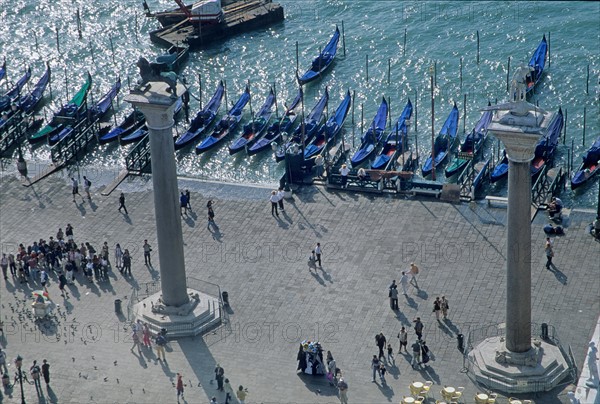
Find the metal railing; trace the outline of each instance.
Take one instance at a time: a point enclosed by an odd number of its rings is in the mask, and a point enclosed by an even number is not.
[[[466,166],[458,177],[457,182],[460,187],[460,197],[466,199],[471,200],[473,195],[472,191],[472,187],[475,175],[474,164],[474,160],[470,159]]]
[[[128,154],[125,159],[126,169],[132,173],[141,174],[148,165],[151,159],[150,150],[149,138],[149,134],[146,134],[132,149]]]
[[[70,134],[56,143],[51,149],[51,158],[54,163],[66,163],[77,156],[80,151],[84,150],[91,141],[94,140],[99,129],[98,124],[98,119],[91,121],[87,119],[83,119],[74,126]]]

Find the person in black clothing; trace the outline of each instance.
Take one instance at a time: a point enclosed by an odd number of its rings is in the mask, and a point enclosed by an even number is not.
[[[386,339],[382,332],[380,334],[376,335],[375,339],[377,345],[379,349],[378,359],[381,359],[385,357],[384,353],[384,349],[386,345]]]
[[[123,192],[121,192],[119,198],[119,207],[118,209],[120,213],[122,208],[123,209],[124,209],[126,215],[128,215],[128,213],[127,209],[125,205],[125,197]]]
[[[43,366],[42,364],[41,371],[46,385],[49,385],[50,381],[50,376],[49,372],[50,364],[48,364],[46,359],[43,360]]]
[[[223,385],[224,377],[224,370],[218,363],[215,368],[215,378],[217,382],[217,389],[221,391],[224,391]]]
[[[191,212],[192,210],[191,203],[190,201],[191,195],[189,190],[187,189],[186,188],[185,194],[187,202],[187,210],[188,208]]]

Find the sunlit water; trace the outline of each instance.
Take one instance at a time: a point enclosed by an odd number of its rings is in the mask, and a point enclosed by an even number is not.
[[[281,0],[286,16],[285,22],[229,39],[192,54],[183,72],[195,96],[199,96],[199,76],[202,83],[202,97],[205,104],[214,91],[219,80],[226,80],[229,105],[236,100],[248,81],[251,86],[253,112],[259,109],[271,85],[276,87],[280,114],[285,100],[288,104],[295,94],[296,46],[298,42],[300,70],[304,69],[333,33],[336,24],[345,31],[345,56],[342,40],[334,66],[322,80],[305,87],[305,110],[309,111],[327,85],[330,91],[329,112],[334,111],[347,88],[356,93],[354,107],[344,127],[345,142],[351,146],[359,143],[362,115],[366,125],[372,119],[382,95],[390,98],[392,120],[396,119],[409,96],[417,108],[417,119],[411,127],[411,144],[422,154],[427,154],[431,140],[431,118],[429,81],[430,67],[437,61],[437,79],[435,127],[438,131],[455,101],[461,113],[460,130],[470,130],[488,101],[505,101],[508,57],[512,57],[511,68],[527,62],[545,32],[550,38],[550,64],[533,100],[547,110],[556,111],[560,105],[568,114],[566,143],[558,152],[557,164],[566,163],[569,148],[573,143],[576,166],[581,155],[600,134],[599,74],[600,70],[600,2],[505,2],[451,3],[347,0],[311,1]],[[47,94],[43,112],[48,116],[81,85],[87,70],[94,78],[92,96],[97,97],[106,92],[119,74],[125,86],[137,80],[136,62],[139,56],[151,58],[163,51],[149,41],[148,32],[158,27],[156,21],[144,17],[139,0],[88,2],[74,0],[0,1],[3,28],[0,32],[0,55],[7,60],[9,80],[16,80],[28,64],[33,70],[32,84],[41,74],[47,61],[53,68],[52,98]],[[191,146],[176,153],[180,175],[232,182],[268,184],[277,182],[283,173],[283,163],[276,163],[270,150],[248,158],[243,152],[230,157],[225,145],[198,157]],[[119,168],[124,166],[124,158],[131,146],[122,147],[112,144],[94,147],[80,163],[83,168],[102,167]],[[597,182],[574,195],[568,190],[562,195],[575,206],[591,208],[596,204]],[[27,157],[43,163],[49,160],[49,147],[42,145],[31,150],[27,145]],[[122,102],[123,90],[112,122],[119,122],[129,111],[129,106]],[[173,7],[175,3],[167,0],[147,1],[154,12]],[[489,191],[496,194],[505,193],[506,183],[501,183]],[[586,107],[586,142],[583,146],[583,108]],[[79,36],[76,16],[77,7],[81,16],[81,40]],[[199,109],[197,100],[191,99],[191,115]],[[175,129],[181,134],[187,128],[180,120]],[[586,95],[587,65],[590,70],[589,91]],[[479,65],[477,61],[477,30],[480,40]],[[466,97],[466,125],[463,121],[464,93]],[[249,119],[250,109],[247,105],[243,123]],[[489,141],[486,153],[491,153],[493,141]],[[463,66],[461,88],[460,77],[461,57]],[[220,114],[228,109],[223,103]]]

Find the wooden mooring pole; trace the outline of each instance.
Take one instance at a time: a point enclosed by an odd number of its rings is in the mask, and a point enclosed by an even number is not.
[[[369,58],[367,53],[365,58],[366,64],[366,80],[368,83],[369,79]]]
[[[82,39],[82,26],[81,24],[80,11],[78,7],[76,10],[76,18],[78,33],[79,39]]]
[[[403,58],[405,55],[406,48],[407,34],[407,30],[405,27],[404,33],[403,50]]]
[[[506,89],[507,93],[509,92],[509,88],[510,72],[510,68],[511,58],[509,55],[508,59],[507,68],[506,85]]]
[[[480,62],[480,40],[479,31],[478,29],[476,33],[477,39],[477,64],[481,63]]]
[[[344,22],[342,19],[342,40],[343,46],[344,58],[346,55],[346,50],[345,33]]]
[[[352,103],[352,146],[354,149],[355,145],[355,108],[356,92],[357,91],[353,90]]]
[[[584,105],[583,120],[583,134],[582,145],[585,146],[586,136],[586,113],[587,109]]]

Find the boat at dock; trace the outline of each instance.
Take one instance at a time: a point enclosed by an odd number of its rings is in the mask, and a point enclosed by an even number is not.
[[[48,64],[45,72],[38,81],[35,85],[33,89],[27,94],[20,97],[18,101],[18,105],[20,109],[23,113],[28,114],[32,112],[38,105],[41,100],[51,78],[51,69],[49,64]]]
[[[260,109],[250,122],[244,126],[241,136],[233,141],[228,148],[230,154],[234,154],[244,149],[252,144],[267,128],[271,117],[273,113],[273,106],[276,102],[275,95],[272,88],[271,88],[268,95]]]
[[[528,64],[530,71],[526,77],[526,82],[527,86],[526,93],[529,94],[535,87],[541,79],[544,71],[548,50],[548,46],[546,38],[544,34],[542,39],[531,58]]]
[[[336,137],[341,131],[348,114],[352,99],[349,89],[333,115],[329,118],[325,124],[321,125],[312,141],[305,147],[304,154],[305,161],[306,160],[319,155],[328,145],[330,149],[335,142]]]
[[[225,138],[231,133],[233,132],[239,123],[242,117],[243,109],[250,99],[250,91],[247,85],[244,91],[236,103],[222,119],[218,123],[211,134],[200,143],[195,149],[196,153],[199,154],[215,147]]]
[[[295,110],[301,103],[303,92],[301,87],[300,87],[297,95],[291,105],[287,107],[282,119],[275,122],[265,131],[263,135],[258,138],[247,150],[248,155],[253,155],[261,151],[271,148],[273,144],[279,141],[284,133],[288,133],[293,127],[298,115]]]
[[[332,64],[336,55],[340,36],[339,28],[336,26],[335,32],[330,40],[317,57],[313,60],[310,68],[301,76],[298,79],[299,84],[303,85],[320,77]]]
[[[145,125],[145,116],[140,111],[134,110],[128,114],[120,124],[116,127],[112,129],[107,133],[99,137],[98,141],[101,144],[107,143],[119,139],[119,136],[126,136]]]
[[[81,113],[75,115],[71,121],[55,134],[49,136],[48,141],[50,145],[54,145],[71,134],[75,126],[86,119],[91,122],[101,119],[106,115],[114,100],[117,96],[121,87],[121,81],[119,77],[109,91],[101,97],[99,101],[85,111],[81,111]]]
[[[385,169],[390,161],[394,161],[397,154],[407,148],[408,132],[407,121],[412,117],[413,107],[411,101],[409,99],[397,121],[395,126],[389,133],[384,144],[381,152],[375,159],[371,165],[371,168],[378,170]]]
[[[508,173],[509,162],[508,161],[508,157],[505,150],[502,151],[502,157],[493,168],[490,177],[490,181],[493,183],[498,181],[506,177]]]
[[[445,176],[448,178],[462,171],[469,161],[477,158],[482,149],[487,137],[487,128],[491,121],[493,115],[493,111],[489,110],[488,111],[484,111],[471,133],[465,137],[459,148],[459,152],[451,161],[445,169]],[[492,105],[489,102],[488,107]]]
[[[210,100],[202,110],[200,110],[192,120],[190,126],[186,132],[178,137],[175,142],[175,150],[180,149],[198,139],[214,121],[219,110],[225,90],[222,79],[219,83],[215,92]]]
[[[575,172],[571,180],[571,187],[573,190],[583,185],[592,179],[600,170],[600,137],[598,137],[591,147],[587,151],[583,157],[583,161]]]
[[[49,123],[36,133],[28,138],[30,143],[35,143],[46,139],[62,129],[64,125],[81,113],[89,92],[92,85],[92,79],[91,74],[87,73],[85,82],[79,90],[68,103],[62,106],[60,110],[56,112]]]
[[[304,144],[310,143],[322,122],[324,120],[323,113],[328,103],[329,95],[327,86],[323,95],[304,120],[289,138],[285,140],[281,146],[275,151],[275,155],[276,161],[280,161],[284,160],[287,150],[295,144],[294,148],[298,147],[298,149]]]
[[[434,142],[433,155],[430,153],[422,167],[423,176],[426,176],[432,173],[434,162],[436,168],[442,164],[455,145],[457,140],[457,134],[459,115],[459,113],[455,102],[453,107],[443,126]]]
[[[558,112],[553,116],[544,136],[539,140],[536,146],[533,159],[530,166],[532,178],[536,176],[542,171],[543,167],[548,165],[552,162],[564,123],[564,119],[562,109],[559,108]]]
[[[387,122],[388,110],[388,103],[384,96],[382,100],[377,112],[371,124],[367,130],[363,135],[361,139],[361,144],[358,149],[351,158],[351,163],[353,167],[357,167],[365,161],[372,155],[376,148],[376,147],[383,137]]]
[[[13,102],[17,101],[21,94],[24,86],[25,86],[31,77],[31,69],[28,67],[26,70],[24,75],[20,77],[18,81],[0,98],[0,111],[6,110],[10,107]]]

